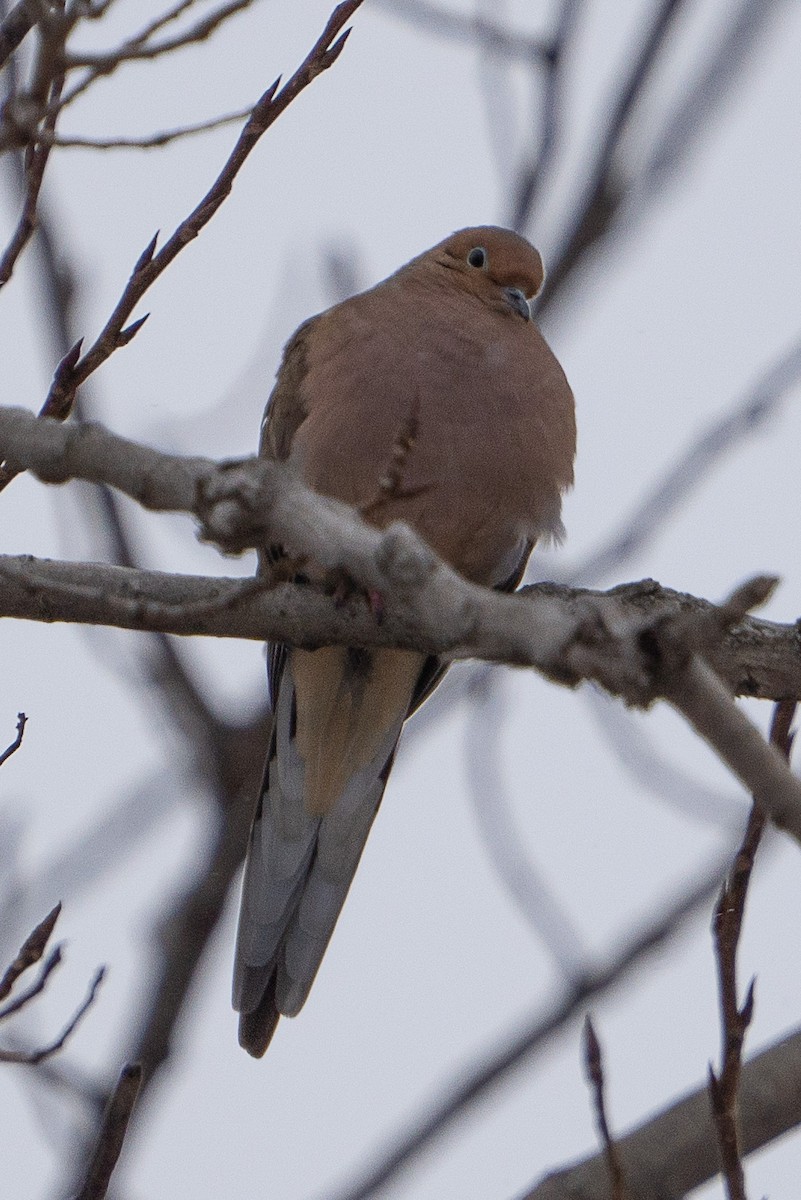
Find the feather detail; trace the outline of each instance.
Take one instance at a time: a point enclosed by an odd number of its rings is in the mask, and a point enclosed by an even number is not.
[[[233,991],[234,1007],[241,1011],[240,1041],[253,1055],[265,1052],[279,1015],[295,1016],[307,998],[346,897],[383,794],[399,735],[425,661],[423,655],[397,650],[358,651],[345,648],[326,648],[313,652],[289,650],[277,688],[274,730],[259,804],[251,835],[243,887]]]

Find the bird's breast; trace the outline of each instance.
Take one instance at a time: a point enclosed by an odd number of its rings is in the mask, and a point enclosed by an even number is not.
[[[557,378],[543,389],[541,375],[554,361],[545,344],[493,335],[494,322],[480,330],[418,310],[405,322],[365,321],[358,312],[310,355],[303,387],[307,416],[296,433],[291,456],[306,481],[315,489],[360,508],[371,521],[382,526],[396,519],[406,520],[455,568],[481,582],[495,582],[523,539],[558,523],[560,483],[549,428],[561,400]]]

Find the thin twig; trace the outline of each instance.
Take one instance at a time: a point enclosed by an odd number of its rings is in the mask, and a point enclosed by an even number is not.
[[[662,1109],[659,1113],[617,1140],[618,1151],[637,1200],[678,1200],[719,1175],[719,1165],[707,1083]],[[797,1029],[760,1052],[745,1064],[742,1076],[742,1116],[744,1153],[753,1153],[801,1124],[801,1030]],[[605,1154],[600,1153],[552,1173],[525,1191],[522,1200],[609,1200],[609,1177]]]
[[[0,755],[0,766],[8,760],[21,746],[27,721],[26,713],[18,713],[16,737],[12,742]],[[0,992],[0,998],[2,998],[2,992]]]
[[[10,993],[15,983],[25,971],[40,961],[59,916],[62,903],[58,903],[25,940],[15,959],[6,970],[0,980],[0,1001],[4,1000]]]
[[[0,1010],[0,1021],[4,1020],[26,1006],[30,1001],[43,992],[49,978],[52,973],[60,964],[62,960],[62,945],[57,945],[45,961],[37,979],[27,988],[21,991]]]
[[[140,45],[146,42],[153,36],[171,23],[178,19],[199,1],[197,0],[177,0],[173,7],[158,15],[126,44],[133,45]]]
[[[279,79],[264,94],[255,106],[222,170],[206,195],[192,212],[178,227],[160,251],[156,254],[156,237],[148,245],[135,265],[131,276],[112,314],[95,342],[71,370],[64,372],[62,378],[54,383],[48,394],[48,402],[56,403],[59,408],[68,407],[80,385],[127,340],[125,326],[135,306],[148,289],[185,247],[209,222],[230,193],[237,175],[260,138],[305,88],[320,74],[334,64],[343,49],[350,31],[342,29],[364,0],[344,0],[335,9],[322,34],[298,69],[279,92]]]
[[[149,149],[163,147],[175,141],[218,129],[241,121],[249,117],[253,108],[249,106],[232,112],[183,126],[142,136],[98,138],[64,135],[49,134],[44,131],[33,131],[30,136],[33,143],[71,149],[107,150],[122,149]]]
[[[24,167],[26,183],[21,215],[13,235],[0,260],[0,289],[9,281],[20,255],[30,239],[36,226],[38,201],[45,170],[52,148],[46,139],[54,135],[58,112],[58,104],[64,84],[64,71],[60,71],[49,81],[47,96],[49,108],[42,123],[43,139],[31,142],[26,146]],[[47,60],[56,60],[63,45],[63,40],[58,47],[48,46]],[[62,36],[66,36],[67,29],[62,30]]]
[[[95,974],[86,997],[79,1007],[70,1021],[56,1040],[41,1049],[34,1051],[16,1051],[0,1049],[0,1062],[24,1065],[36,1065],[60,1051],[72,1034],[94,1001],[99,987],[105,975],[105,968],[101,967]]]
[[[231,788],[235,798],[227,813],[220,813],[207,859],[191,882],[154,930],[152,984],[141,1012],[139,1027],[134,1034],[133,1056],[141,1063],[142,1076],[140,1098],[144,1098],[145,1093],[171,1055],[175,1028],[194,980],[199,962],[216,928],[228,897],[231,884],[243,858],[252,816],[252,787]],[[79,1179],[83,1178],[81,1151],[77,1153]],[[263,736],[260,744],[265,744],[267,737]]]
[[[754,979],[749,985],[743,1005],[739,1006],[736,970],[737,953],[751,875],[767,815],[754,800],[744,836],[722,890],[715,916],[714,933],[721,1014],[722,1042],[722,1065],[719,1075],[709,1066],[709,1090],[723,1177],[729,1200],[746,1200],[745,1181],[742,1160],[740,1104],[739,1090],[744,1040],[752,1019],[754,1004]],[[789,760],[792,744],[790,729],[796,708],[796,701],[782,701],[775,706],[769,741]]]
[[[757,5],[751,0],[740,0],[739,8],[729,5],[729,21],[720,36],[717,45],[710,48],[703,58],[697,77],[682,88],[675,108],[657,137],[645,164],[633,182],[633,188],[640,202],[646,195],[657,193],[667,175],[676,173],[680,165],[699,138],[707,135],[715,110],[719,111],[743,68],[758,61],[758,42],[765,34],[770,22],[779,20],[787,7],[783,0],[763,0]]]
[[[547,70],[542,90],[539,125],[535,137],[535,148],[527,155],[527,162],[518,172],[511,204],[510,227],[522,233],[533,218],[537,204],[543,193],[559,149],[562,124],[565,113],[565,104],[562,92],[565,64],[572,47],[581,7],[582,0],[562,0],[554,38],[547,57]]]
[[[82,1187],[74,1200],[105,1200],[112,1174],[120,1155],[127,1130],[140,1090],[142,1079],[142,1068],[140,1064],[126,1064],[122,1069],[117,1083],[108,1101],[91,1161]]]
[[[252,5],[255,0],[234,0],[204,18],[188,30],[154,45],[150,43],[150,38],[168,23],[182,14],[192,4],[180,3],[171,10],[157,18],[137,34],[112,50],[102,54],[89,54],[71,53],[67,59],[67,69],[87,68],[85,75],[67,91],[61,103],[61,109],[65,108],[81,95],[98,79],[113,73],[124,63],[150,61],[181,48],[205,41],[226,21]]]
[[[611,1187],[611,1200],[627,1200],[623,1168],[617,1146],[611,1135],[606,1113],[605,1094],[605,1084],[601,1046],[597,1037],[590,1015],[585,1018],[584,1033],[584,1055],[585,1069],[592,1091],[596,1123],[604,1154],[607,1162]]]
[[[566,278],[589,249],[607,232],[624,196],[624,188],[617,169],[617,158],[620,145],[645,88],[659,62],[669,34],[686,0],[659,0],[648,19],[648,25],[639,50],[635,56],[599,140],[599,147],[584,196],[571,218],[570,224],[552,265],[537,303],[538,315],[544,313]]]
[[[207,40],[226,20],[250,7],[255,0],[230,0],[226,4],[204,17],[190,28],[170,38],[154,44],[150,40],[153,34],[163,28],[166,22],[181,14],[175,11],[165,14],[133,38],[108,52],[102,53],[90,53],[71,52],[64,58],[67,69],[88,68],[99,73],[106,73],[124,62],[149,60],[199,42]],[[182,12],[189,6],[181,3],[178,7]]]

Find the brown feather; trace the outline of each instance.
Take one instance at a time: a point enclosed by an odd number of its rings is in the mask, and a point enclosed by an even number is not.
[[[370,763],[386,730],[402,715],[406,715],[425,657],[414,652],[389,649],[370,652],[354,651],[344,647],[328,647],[315,651],[292,650],[291,669],[295,686],[297,710],[297,747],[306,765],[304,784],[306,811],[313,816],[324,816],[341,794],[349,776]]]
[[[285,449],[284,421],[294,428],[289,458],[311,487],[359,507],[370,506],[370,520],[381,527],[396,519],[406,520],[454,567],[478,582],[497,583],[512,570],[522,544],[544,534],[559,535],[561,494],[572,483],[575,436],[574,400],[561,368],[533,322],[523,320],[504,298],[504,288],[516,287],[533,296],[543,277],[538,253],[510,232],[486,228],[457,235],[410,263],[387,281],[319,315],[287,354],[275,395],[281,406],[270,425],[275,443]],[[414,407],[416,437],[403,462],[399,488],[377,505],[373,502]],[[493,272],[467,267],[461,251],[479,238]],[[288,372],[297,393],[291,409],[284,400],[288,386],[283,373]]]

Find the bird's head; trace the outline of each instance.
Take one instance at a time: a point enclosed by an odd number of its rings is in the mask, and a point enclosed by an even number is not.
[[[540,253],[523,238],[511,231],[496,226],[481,226],[457,231],[429,252],[433,266],[448,271],[451,281],[494,309],[530,321],[529,301],[538,294],[544,281],[544,269]]]

